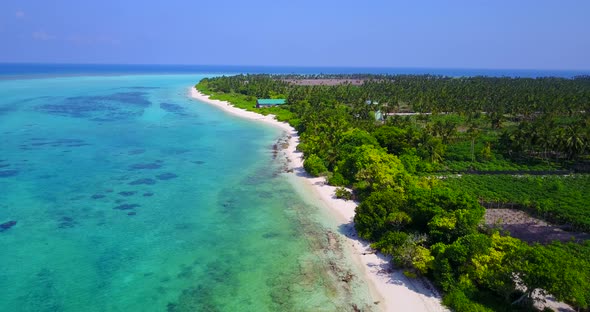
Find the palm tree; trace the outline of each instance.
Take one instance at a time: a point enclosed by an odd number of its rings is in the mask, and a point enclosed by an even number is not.
[[[569,159],[573,159],[580,154],[584,152],[586,145],[585,139],[583,135],[583,132],[579,125],[570,125],[566,127],[565,135],[566,133],[564,145],[565,147],[565,151],[567,154]]]
[[[475,162],[475,141],[478,136],[479,136],[480,132],[480,131],[475,123],[471,123],[471,124],[468,130],[467,129],[467,134],[471,141],[471,156],[472,162]]]

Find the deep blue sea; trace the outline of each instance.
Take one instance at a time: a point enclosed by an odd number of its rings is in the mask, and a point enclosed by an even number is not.
[[[129,74],[151,74],[174,73],[229,74],[252,73],[287,74],[343,74],[358,73],[381,74],[411,74],[420,75],[425,74],[458,77],[481,76],[508,77],[526,77],[531,78],[552,76],[556,77],[571,78],[582,75],[590,75],[590,70],[552,70],[496,69],[467,69],[445,68],[388,68],[366,67],[304,67],[282,66],[242,66],[220,65],[120,65],[90,64],[0,64],[0,78],[16,76],[25,77],[33,77],[61,75],[79,75],[83,74],[98,75]]]
[[[362,307],[370,302],[367,286],[360,278],[346,284],[331,271],[335,264],[345,272],[356,272],[345,253],[328,249],[328,231],[337,231],[336,225],[314,203],[300,196],[281,171],[284,164],[272,154],[272,145],[283,135],[279,130],[254,122],[237,118],[187,96],[189,88],[207,75],[197,74],[123,74],[105,69],[90,72],[59,69],[59,75],[47,73],[34,79],[0,79],[0,233],[0,311],[342,311],[354,303]]]

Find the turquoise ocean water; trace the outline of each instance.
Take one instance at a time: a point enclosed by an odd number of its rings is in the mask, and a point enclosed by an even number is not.
[[[272,145],[282,135],[279,130],[228,115],[212,107],[188,98],[188,89],[204,75],[157,75],[87,76],[0,80],[0,225],[0,304],[2,311],[338,311],[350,308],[353,303],[362,306],[370,301],[365,284],[359,280],[347,284],[331,271],[335,263],[345,271],[354,272],[345,255],[328,248],[327,232],[335,228],[317,207],[301,198],[281,173],[281,161],[273,156]]]

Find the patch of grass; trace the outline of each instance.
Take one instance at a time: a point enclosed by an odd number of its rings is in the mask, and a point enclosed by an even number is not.
[[[236,107],[264,115],[273,114],[278,121],[287,122],[291,124],[294,128],[298,124],[299,120],[295,118],[295,114],[288,110],[288,104],[280,107],[256,108],[256,99],[255,97],[238,93],[231,93],[213,92],[207,88],[207,84],[199,83],[194,87],[199,91],[210,96],[211,99],[226,101],[231,103]]]

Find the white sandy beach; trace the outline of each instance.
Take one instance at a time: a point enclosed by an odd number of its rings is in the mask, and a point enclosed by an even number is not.
[[[356,203],[352,201],[347,201],[334,197],[336,187],[327,185],[324,178],[310,177],[303,168],[302,153],[295,150],[299,142],[299,137],[295,129],[286,123],[277,121],[271,114],[266,116],[236,108],[226,101],[212,100],[191,86],[190,91],[191,97],[205,103],[211,104],[231,114],[241,117],[262,122],[284,130],[290,136],[289,145],[285,153],[290,161],[290,165],[294,172],[288,177],[302,187],[296,187],[299,191],[306,192],[307,197],[309,192],[320,201],[346,230],[342,238],[353,254],[353,259],[359,266],[360,271],[364,273],[364,279],[368,282],[374,302],[380,302],[375,306],[384,311],[448,311],[441,303],[440,295],[431,289],[424,280],[416,279],[410,279],[404,276],[400,270],[389,270],[389,260],[381,255],[372,253],[367,243],[358,239],[352,222],[355,212]]]

